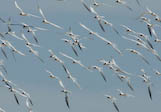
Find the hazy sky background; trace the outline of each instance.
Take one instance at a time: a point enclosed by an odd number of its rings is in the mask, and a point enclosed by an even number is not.
[[[24,22],[31,25],[40,26],[49,29],[49,31],[37,31],[36,34],[42,48],[33,48],[39,51],[40,56],[46,61],[43,65],[35,56],[30,54],[25,46],[23,41],[17,40],[9,36],[7,38],[16,48],[26,54],[24,57],[16,54],[16,63],[14,60],[9,50],[6,49],[9,58],[7,61],[2,54],[0,58],[5,60],[5,64],[8,71],[8,75],[7,78],[17,84],[21,88],[29,92],[34,103],[33,110],[35,112],[53,112],[51,111],[66,112],[68,111],[73,112],[116,112],[116,111],[111,102],[106,99],[104,95],[107,94],[117,97],[117,104],[120,109],[120,112],[137,112],[135,111],[150,112],[154,111],[159,112],[161,109],[161,93],[160,82],[161,78],[155,75],[152,70],[153,68],[160,70],[161,64],[156,58],[144,49],[138,49],[135,44],[121,38],[116,34],[107,26],[105,26],[106,33],[102,32],[97,22],[83,6],[79,0],[67,0],[64,2],[59,2],[55,0],[38,0],[39,4],[48,20],[62,26],[65,30],[62,31],[51,26],[42,24],[41,19],[37,19],[30,17],[24,17],[18,16],[19,12],[15,7],[14,0],[1,0],[0,9],[0,17],[7,20],[10,16],[13,23],[19,23]],[[139,22],[136,18],[145,10],[145,6],[148,6],[151,10],[155,12],[161,17],[161,10],[160,8],[161,0],[140,0],[142,7],[138,6],[135,0],[126,0],[128,4],[133,10],[133,12],[129,11],[126,7],[116,4],[115,4],[114,0],[97,0],[99,1],[111,5],[109,6],[103,6],[96,8],[96,11],[114,25],[121,35],[125,34],[124,30],[120,26],[121,24],[125,24],[136,31],[148,34],[148,32],[145,24]],[[78,65],[72,65],[70,60],[61,56],[59,53],[60,51],[82,61],[86,66],[96,65],[103,66],[96,60],[103,58],[107,60],[111,60],[110,56],[113,56],[119,66],[123,69],[133,74],[135,76],[131,76],[131,81],[135,91],[131,92],[125,83],[120,82],[114,73],[105,66],[103,70],[108,80],[106,84],[100,75],[97,71],[89,72]],[[118,55],[111,47],[106,45],[103,41],[93,36],[94,40],[84,39],[80,41],[87,47],[82,53],[78,48],[79,57],[77,58],[72,51],[70,46],[64,43],[61,39],[66,38],[63,33],[67,31],[70,25],[74,33],[79,35],[82,37],[89,37],[88,32],[79,25],[80,22],[84,24],[94,31],[96,31],[101,35],[117,44],[120,49],[123,53],[123,56]],[[0,107],[4,108],[8,112],[27,112],[25,105],[25,99],[19,96],[18,97],[20,101],[20,106],[17,105],[12,94],[5,88],[0,88]],[[49,58],[50,55],[47,49],[52,49],[56,55],[62,59],[67,67],[78,80],[83,90],[78,89],[71,81],[66,78],[66,75],[60,64],[55,62]],[[60,92],[62,90],[56,80],[48,78],[49,74],[44,71],[47,69],[51,71],[56,75],[60,77],[67,88],[73,92],[69,96],[69,100],[71,108],[69,111],[64,100],[64,94]],[[17,2],[24,11],[30,13],[40,16],[39,12],[37,10],[36,0],[17,0]],[[148,95],[148,91],[146,86],[141,79],[136,76],[140,74],[140,68],[144,68],[146,72],[150,75],[153,84],[152,89],[153,100],[151,101]],[[124,50],[126,48],[133,48],[138,50],[144,54],[146,58],[150,61],[150,65],[145,64],[140,58]],[[121,88],[122,90],[135,96],[134,98],[119,97],[116,89]],[[5,24],[0,24],[0,32],[6,32],[7,28]],[[161,56],[160,49],[161,45],[153,42],[152,43]],[[13,29],[20,35],[21,28],[14,25]],[[28,37],[31,42],[34,42],[31,34],[29,34],[24,31],[26,36]],[[161,28],[156,28],[158,35],[161,35]],[[92,2],[89,0],[84,0],[88,5]]]

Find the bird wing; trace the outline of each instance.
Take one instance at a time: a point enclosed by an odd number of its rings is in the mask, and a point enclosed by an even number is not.
[[[112,43],[112,45],[111,45],[113,49],[121,55],[122,55],[122,53],[119,49],[116,44]]]
[[[134,89],[131,84],[129,79],[127,82],[128,87],[133,91],[134,91]]]
[[[113,102],[113,104],[116,110],[119,112],[119,109],[115,102]]]
[[[148,91],[150,99],[152,100],[152,95],[150,85],[148,87]]]
[[[107,82],[107,80],[103,72],[101,71],[99,71],[101,75],[105,82]]]
[[[8,58],[8,57],[4,49],[1,47],[1,51],[3,55],[4,55],[7,60]]]
[[[46,20],[46,18],[42,10],[38,4],[38,9],[40,13],[40,14],[43,18],[44,19]]]
[[[145,63],[150,64],[146,58],[145,59],[144,55],[139,52],[136,53],[143,59]]]
[[[69,103],[69,98],[66,92],[65,94],[65,101],[68,108],[70,108]]]
[[[29,16],[37,18],[41,18],[41,17],[28,13],[27,12],[27,16]]]
[[[86,4],[84,1],[85,0],[81,0],[81,2],[86,9],[90,12],[91,12],[91,10]]]
[[[15,93],[14,92],[14,97],[16,101],[17,104],[20,105],[19,101]]]
[[[81,26],[89,32],[94,32],[83,24],[81,23],[80,23],[80,27]]]
[[[148,30],[151,37],[152,37],[152,35],[151,26],[149,26],[147,25]]]
[[[62,27],[51,22],[47,21],[45,22],[59,29],[64,29]]]
[[[72,49],[75,55],[78,56],[78,54],[75,48],[73,47],[75,46],[71,46]]]
[[[19,12],[23,12],[23,11],[19,6],[16,1],[14,2],[17,9],[21,11]]]
[[[16,35],[15,32],[8,32],[8,34],[20,40],[24,40],[23,39]]]
[[[31,31],[31,32],[36,43],[38,44],[39,42],[34,31]]]
[[[61,55],[73,61],[77,61],[75,59],[61,52],[60,53]]]
[[[58,79],[59,85],[64,89],[65,89],[64,85],[62,81],[63,80]]]
[[[101,20],[98,20],[99,25],[103,32],[105,32],[105,30],[101,22]]]

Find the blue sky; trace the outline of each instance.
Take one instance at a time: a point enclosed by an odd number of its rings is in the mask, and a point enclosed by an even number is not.
[[[45,60],[44,65],[34,56],[29,53],[23,42],[7,36],[7,39],[13,43],[17,49],[25,53],[27,55],[25,56],[16,55],[17,62],[15,62],[9,50],[6,50],[9,58],[7,61],[2,54],[0,55],[0,59],[4,59],[6,68],[7,68],[8,72],[7,78],[17,84],[21,88],[29,92],[34,102],[33,111],[36,112],[50,112],[54,111],[67,112],[67,111],[74,112],[89,112],[91,111],[96,112],[100,111],[105,112],[109,111],[116,112],[116,111],[111,102],[106,99],[103,95],[108,94],[117,97],[117,104],[120,108],[120,112],[134,112],[138,111],[149,112],[154,111],[159,112],[161,103],[161,95],[160,82],[161,78],[155,75],[151,69],[155,68],[159,70],[161,65],[156,58],[144,49],[140,49],[134,44],[121,38],[116,34],[108,26],[104,26],[106,31],[104,34],[99,27],[97,22],[83,6],[79,0],[66,0],[66,2],[59,2],[55,0],[38,0],[39,4],[48,20],[61,26],[65,29],[62,31],[51,26],[42,24],[40,19],[36,19],[31,17],[24,17],[18,16],[19,12],[15,7],[14,0],[1,0],[0,9],[0,17],[6,19],[10,16],[13,23],[18,23],[25,22],[25,23],[49,29],[49,31],[37,31],[36,34],[40,42],[41,48],[34,48],[39,51],[40,56]],[[115,26],[122,36],[126,33],[124,31],[120,26],[121,24],[125,24],[136,31],[144,33],[148,35],[148,32],[146,26],[135,19],[145,10],[145,8],[139,7],[134,0],[126,0],[129,6],[133,8],[134,12],[130,12],[126,7],[115,4],[114,0],[99,0],[110,5],[113,7],[105,6],[97,7],[96,11]],[[114,50],[99,39],[93,36],[90,36],[95,40],[83,39],[80,41],[87,47],[81,52],[78,48],[79,57],[75,56],[70,47],[61,40],[63,38],[67,38],[64,34],[71,25],[72,31],[82,37],[89,37],[88,33],[78,24],[81,22],[104,37],[117,44],[120,49],[123,53],[123,56],[118,55]],[[123,69],[133,74],[131,77],[131,81],[134,86],[135,91],[131,92],[125,83],[123,83],[115,76],[113,72],[106,67],[104,67],[96,60],[103,58],[109,60],[112,55],[119,66]],[[0,98],[1,99],[0,106],[8,112],[13,111],[18,112],[27,111],[24,101],[25,101],[22,97],[18,96],[20,100],[20,106],[17,105],[14,100],[13,95],[9,93],[7,89],[3,88],[0,88],[1,93]],[[97,71],[89,72],[77,65],[72,65],[70,61],[59,54],[60,51],[82,61],[86,66],[97,65],[102,66],[105,74],[108,80],[106,84]],[[56,55],[62,59],[67,67],[78,80],[83,90],[79,90],[71,81],[67,79],[65,73],[60,65],[49,58],[49,54],[48,49],[52,49]],[[56,80],[50,79],[45,71],[47,69],[51,71],[56,75],[60,77],[67,88],[73,92],[69,96],[69,100],[71,108],[69,111],[64,100],[64,94],[60,92],[62,90]],[[147,73],[151,76],[152,84],[153,82],[152,89],[153,99],[151,102],[148,94],[147,87],[137,75],[141,74],[140,69],[144,68]],[[36,0],[17,0],[18,3],[24,11],[40,16],[36,8]],[[140,0],[143,7],[148,6],[151,10],[155,12],[160,16],[161,12],[160,6],[161,2],[160,0]],[[144,54],[151,64],[149,65],[145,64],[140,58],[125,51],[124,48],[132,48],[140,50]],[[136,98],[123,98],[118,96],[118,92],[115,90],[119,88],[128,93],[133,94]],[[8,30],[5,24],[0,24],[0,32],[4,32]],[[160,49],[161,45],[153,42],[155,48],[159,53],[161,55]],[[16,26],[12,28],[20,35],[21,28]],[[31,35],[24,32],[31,42],[34,42]],[[157,33],[161,36],[160,28],[156,28]],[[84,0],[89,5],[91,0]]]

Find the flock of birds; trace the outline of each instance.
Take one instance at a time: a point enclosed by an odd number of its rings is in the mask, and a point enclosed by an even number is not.
[[[62,52],[58,52],[64,59],[70,60],[72,64],[78,65],[89,72],[93,72],[95,70],[99,72],[100,76],[106,82],[108,82],[108,76],[105,75],[103,71],[103,67],[108,67],[118,78],[121,82],[125,82],[130,91],[134,92],[135,90],[132,83],[130,77],[135,76],[141,78],[143,82],[147,87],[149,96],[152,101],[152,93],[151,89],[152,83],[150,77],[147,72],[143,69],[140,70],[140,75],[135,75],[132,73],[130,73],[120,67],[117,63],[115,59],[111,55],[111,60],[100,59],[96,60],[100,63],[99,67],[98,65],[87,66],[80,61],[82,60],[78,60],[79,56],[78,50],[82,51],[86,48],[84,44],[81,40],[86,39],[92,40],[95,37],[101,40],[108,46],[111,46],[111,49],[115,51],[118,55],[123,56],[123,52],[119,48],[116,43],[113,42],[102,36],[81,22],[79,24],[89,35],[89,37],[93,36],[92,38],[84,38],[80,35],[73,32],[71,26],[66,33],[64,27],[52,22],[48,20],[37,0],[37,9],[39,13],[37,15],[31,14],[23,10],[23,7],[19,5],[18,1],[14,1],[15,8],[19,11],[19,16],[35,18],[42,20],[42,24],[47,24],[53,26],[56,30],[64,31],[63,35],[68,38],[62,38],[63,42],[70,46],[74,56],[70,56],[73,54],[69,54]],[[48,29],[31,25],[26,24],[25,21],[22,23],[13,23],[11,17],[7,20],[0,18],[1,23],[6,25],[8,29],[6,32],[0,32],[0,39],[1,43],[0,45],[1,53],[5,59],[1,59],[0,64],[1,70],[0,75],[4,84],[2,87],[9,89],[7,90],[12,93],[17,104],[20,105],[19,99],[16,95],[26,98],[26,106],[29,112],[33,112],[32,108],[34,104],[30,95],[30,94],[21,88],[17,87],[17,85],[8,79],[6,76],[9,73],[4,63],[9,57],[5,50],[10,50],[15,61],[16,61],[16,54],[23,56],[27,55],[14,46],[11,41],[8,40],[8,36],[15,39],[19,40],[19,42],[25,42],[24,47],[25,45],[29,52],[39,60],[42,64],[46,62],[41,57],[38,51],[33,48],[37,47],[41,49],[41,46],[35,32],[42,31],[48,31]],[[93,0],[91,4],[87,4],[85,0],[80,0],[80,3],[87,13],[96,20],[103,34],[106,30],[105,27],[107,26],[111,28],[113,32],[121,38],[132,44],[134,44],[139,48],[145,49],[150,53],[155,56],[158,61],[161,61],[161,58],[157,50],[153,47],[152,40],[156,43],[160,43],[161,41],[154,27],[160,27],[161,19],[157,14],[147,7],[146,7],[144,12],[138,17],[135,19],[141,22],[141,24],[145,24],[149,33],[150,34],[141,33],[143,32],[138,32],[130,28],[126,25],[121,24],[120,26],[124,31],[127,35],[122,35],[113,24],[108,21],[104,16],[102,16],[96,11],[98,7],[109,6],[108,4]],[[49,57],[52,60],[60,64],[66,74],[68,79],[72,81],[74,85],[80,89],[83,89],[79,83],[76,77],[73,76],[70,69],[67,67],[65,62],[57,56],[55,52],[52,49],[48,49]],[[70,110],[70,102],[69,95],[71,91],[67,89],[60,77],[50,71],[50,70],[45,69],[50,78],[56,80],[60,86],[64,95],[66,105]],[[143,53],[138,50],[130,48],[124,49],[132,54],[134,54],[139,57],[141,62],[150,66],[150,62]],[[118,106],[116,101],[117,101],[115,96],[108,94],[104,95],[108,100],[112,102],[113,105],[117,112],[121,111]],[[125,0],[116,0],[115,3],[123,6],[128,10],[132,12],[133,10]],[[121,97],[136,97],[133,95],[125,92],[121,89],[117,89],[117,91]],[[13,30],[16,28],[15,26],[21,27],[21,35],[19,35]],[[34,43],[31,42],[25,34],[28,33],[32,34],[33,39]],[[153,69],[156,75],[161,76],[161,72],[157,69]],[[141,7],[142,5],[139,0],[136,0],[136,4]],[[5,112],[4,108],[0,108],[0,112]],[[67,2],[64,0],[56,0],[62,2]]]

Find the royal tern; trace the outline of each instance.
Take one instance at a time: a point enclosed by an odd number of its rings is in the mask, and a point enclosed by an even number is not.
[[[91,66],[87,68],[92,69],[94,69],[98,71],[101,75],[105,82],[107,82],[107,80],[105,76],[101,67],[97,66]]]
[[[27,45],[26,46],[29,50],[29,52],[35,56],[43,63],[44,63],[44,61],[40,56],[38,51],[34,50],[31,46]]]
[[[82,64],[80,60],[77,60],[69,56],[68,55],[61,52],[60,53],[61,55],[71,60],[73,64],[77,64],[89,71],[88,67],[87,67],[83,64]]]
[[[118,5],[119,4],[126,6],[130,11],[134,11],[133,10],[132,8],[128,6],[127,2],[123,0],[117,0],[115,1]]]
[[[29,16],[37,18],[41,18],[40,17],[29,13],[25,13],[19,6],[16,1],[14,2],[16,7],[20,12],[19,15],[22,16]]]
[[[105,95],[105,97],[113,103],[113,105],[117,111],[118,112],[120,111],[117,105],[116,104],[116,98],[112,96],[108,95]]]
[[[50,49],[48,51],[50,54],[50,58],[55,60],[57,62],[61,64],[65,72],[67,73],[67,70],[65,66],[63,61],[56,56],[54,52]]]
[[[134,49],[124,49],[126,50],[141,57],[141,58],[145,63],[150,64],[146,58],[145,58],[143,54],[138,51]]]
[[[47,24],[49,24],[59,29],[64,29],[62,27],[55,24],[47,20],[42,10],[38,4],[38,10],[40,14],[41,15],[43,20],[42,19],[42,23]]]

